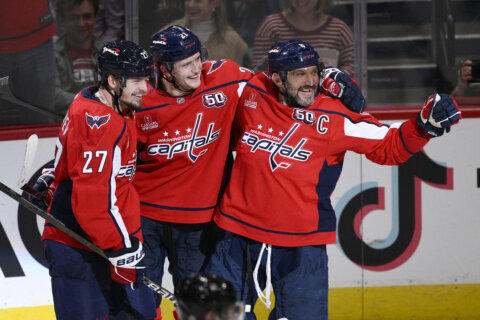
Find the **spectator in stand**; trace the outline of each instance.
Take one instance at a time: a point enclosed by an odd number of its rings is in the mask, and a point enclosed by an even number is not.
[[[185,0],[185,16],[182,18],[171,23],[170,25],[179,25],[188,28],[199,37],[200,41],[206,48],[208,52],[208,58],[213,60],[224,59],[230,59],[242,65],[249,65],[249,59],[247,53],[247,45],[237,32],[228,24],[223,0]]]
[[[125,37],[125,14],[124,1],[112,0],[101,0],[99,6],[96,20],[93,33],[95,37],[100,38],[105,43],[112,41],[119,40],[123,40]]]
[[[265,17],[271,14],[284,10],[284,0],[229,0],[226,4],[227,19],[229,23],[239,34],[246,42],[249,48],[253,46],[254,37],[258,27]]]
[[[64,0],[57,1],[56,8],[57,15],[65,29],[65,34],[58,39],[54,46],[56,63],[55,100],[55,109],[57,113],[65,114],[77,93],[87,86],[95,84],[97,81],[96,62],[98,54],[102,47],[102,41],[93,36],[93,30],[99,5],[99,0]]]
[[[451,96],[456,97],[480,97],[480,74],[476,74],[480,72],[480,62],[477,61],[474,69],[474,63],[468,59],[463,62],[461,68],[457,71],[458,77],[457,84],[451,93]],[[479,69],[477,72],[477,68]]]
[[[47,0],[26,0],[24,1],[2,1],[0,13],[0,77],[9,77],[8,82],[12,94],[19,99],[41,108],[53,111],[54,103],[54,85],[55,69],[53,55],[53,45],[52,38],[56,31],[51,11]],[[40,122],[50,121],[52,119],[30,110],[19,111],[19,117],[13,121]]]
[[[325,66],[333,66],[353,77],[354,75],[354,53],[353,36],[349,27],[341,20],[325,13],[332,5],[332,0],[286,0],[284,11],[271,15],[264,19],[255,36],[253,52],[253,65],[256,70],[266,70],[266,53],[274,42],[279,41],[287,41],[290,39],[300,39],[309,43],[319,55]]]

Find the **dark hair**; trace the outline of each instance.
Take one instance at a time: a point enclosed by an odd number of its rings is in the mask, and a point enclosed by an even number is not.
[[[104,45],[97,59],[97,67],[100,78],[100,84],[107,88],[106,82],[109,74],[110,74],[117,78],[120,83],[124,86],[128,78],[133,77],[146,77],[150,75],[153,69],[153,59],[144,49],[132,41],[124,40],[116,40],[108,43]]]
[[[63,17],[65,13],[66,10],[71,10],[75,7],[80,5],[81,4],[85,1],[87,1],[93,5],[95,14],[97,14],[99,6],[100,0],[56,0],[55,10],[58,15]]]

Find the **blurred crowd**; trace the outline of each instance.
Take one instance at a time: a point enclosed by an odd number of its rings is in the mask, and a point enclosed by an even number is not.
[[[31,122],[55,122],[48,112],[62,117],[80,89],[97,81],[95,61],[102,44],[112,40],[125,39],[125,1],[110,0],[27,0],[22,2],[9,1],[0,12],[0,39],[2,43],[0,50],[0,101],[4,107],[4,117],[0,125]],[[207,50],[209,59],[230,59],[255,71],[266,70],[266,52],[275,41],[284,41],[294,38],[304,40],[313,46],[326,66],[335,66],[354,78],[354,46],[352,25],[331,14],[334,0],[174,0],[138,0],[138,43],[146,49],[153,34],[173,24],[187,27],[195,33]],[[453,79],[448,92],[455,96],[476,95],[479,90],[470,84],[474,79],[465,75],[470,73],[472,61],[468,60],[459,71],[458,82]],[[31,116],[31,110],[25,111],[15,106],[15,98],[46,111],[39,116]],[[10,93],[14,98],[7,98]]]

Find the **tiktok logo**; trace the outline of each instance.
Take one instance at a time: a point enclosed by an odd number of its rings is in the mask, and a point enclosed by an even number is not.
[[[421,191],[422,181],[432,186],[443,189],[453,189],[453,168],[447,168],[433,161],[423,152],[418,152],[402,165],[391,170],[398,170],[397,181],[398,185],[394,189],[396,198],[393,202],[398,205],[393,210],[392,234],[385,241],[369,245],[363,241],[360,229],[362,221],[368,213],[374,210],[385,210],[384,188],[378,187],[369,187],[361,191],[349,199],[339,213],[338,224],[338,241],[343,251],[350,260],[365,269],[373,271],[385,271],[393,269],[399,266],[409,259],[414,253],[419,244],[422,232]]]

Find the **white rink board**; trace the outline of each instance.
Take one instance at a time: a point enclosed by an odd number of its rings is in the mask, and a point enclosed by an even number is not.
[[[480,190],[477,186],[477,171],[480,167],[480,119],[463,119],[460,125],[454,127],[452,132],[440,138],[432,139],[424,149],[428,157],[436,163],[453,169],[453,189],[444,189],[421,182],[421,230],[417,245],[408,258],[397,266],[383,271],[373,271],[362,268],[347,257],[339,244],[328,246],[330,282],[330,287],[389,286],[435,284],[480,284],[480,242],[477,237],[480,227]],[[332,195],[333,205],[338,215],[348,201],[359,191],[373,186],[384,188],[384,210],[372,210],[363,220],[360,229],[366,242],[380,248],[390,246],[398,235],[398,221],[395,206],[399,199],[393,192],[398,189],[398,168],[379,166],[372,163],[364,157],[349,152],[345,160],[343,171],[335,191]],[[10,308],[53,304],[48,270],[31,257],[21,237],[17,220],[18,204],[4,194],[0,194],[0,222],[13,249],[25,276],[6,277],[0,262],[0,308]],[[17,182],[23,159],[26,139],[25,140],[0,141],[0,164],[1,168],[0,181],[18,192]],[[55,138],[40,139],[31,175],[53,157]],[[167,275],[164,285],[167,289],[172,290],[171,278]],[[40,231],[43,223],[37,218]],[[0,260],[4,253],[0,252]]]
[[[370,271],[359,267],[345,257],[338,244],[328,246],[330,282],[331,287],[376,286],[447,284],[467,284],[480,283],[480,243],[477,238],[480,227],[480,190],[477,186],[477,171],[480,167],[480,119],[463,119],[460,125],[454,127],[450,133],[439,138],[433,139],[423,149],[433,161],[453,169],[453,190],[440,189],[425,183],[421,184],[421,205],[422,217],[421,236],[418,246],[409,259],[397,267],[387,271]],[[342,175],[332,196],[333,204],[338,216],[338,206],[341,198],[347,196],[349,190],[362,184],[374,183],[385,188],[385,210],[374,211],[367,216],[362,225],[366,243],[376,240],[379,245],[388,241],[393,226],[392,217],[392,177],[396,167],[379,166],[356,154],[350,153],[346,158]]]

